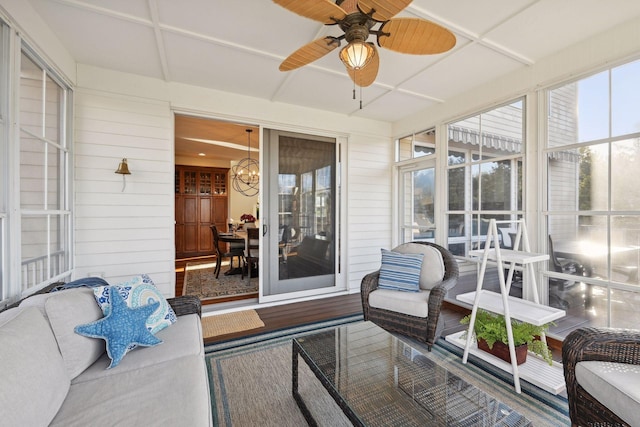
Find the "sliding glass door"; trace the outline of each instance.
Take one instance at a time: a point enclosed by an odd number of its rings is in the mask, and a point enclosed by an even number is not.
[[[268,165],[265,174],[263,203],[265,212],[263,232],[263,241],[267,246],[263,254],[267,280],[263,280],[263,296],[269,296],[303,292],[313,293],[329,291],[336,286],[338,243],[337,206],[338,145],[334,139],[270,130],[266,130],[264,142],[264,164]]]

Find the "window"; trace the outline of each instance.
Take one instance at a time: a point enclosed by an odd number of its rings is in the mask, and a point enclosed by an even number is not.
[[[3,23],[0,35],[1,52],[0,61],[0,145],[2,169],[0,179],[0,303],[5,305],[40,287],[69,276],[71,269],[71,242],[70,161],[68,124],[70,119],[71,90],[40,58],[31,48],[25,45],[14,54],[8,39],[19,36]],[[19,76],[10,76],[14,62],[19,68]],[[9,88],[9,81],[15,82],[15,87]],[[16,92],[17,98],[9,96],[11,92]],[[9,139],[8,135],[15,135],[16,139]],[[11,257],[8,248],[14,249]]]
[[[638,273],[640,266],[640,123],[637,113],[636,102],[640,94],[640,61],[635,61],[591,76],[548,91],[549,105],[547,160],[547,198],[546,226],[557,263],[550,263],[548,287],[550,305],[562,308],[594,326],[633,327],[637,324],[637,309],[640,296]]]
[[[448,240],[448,248],[454,255],[467,256],[469,250],[481,247],[487,231],[489,219],[508,220],[518,219],[523,214],[522,171],[524,148],[524,118],[523,99],[447,125],[447,184],[448,204],[447,208]],[[509,229],[503,229],[500,236],[503,245],[510,246]]]
[[[20,91],[19,102],[21,242],[21,279],[23,291],[53,280],[70,270],[70,224],[71,214],[67,197],[69,152],[66,134],[68,92],[43,65],[39,64],[37,58],[27,50],[23,50],[20,63]]]
[[[398,140],[398,152],[404,160],[417,159],[413,161],[404,162],[399,165],[399,190],[401,211],[400,216],[401,220],[400,229],[400,243],[415,241],[434,241],[436,229],[435,202],[436,198],[435,159],[436,150],[435,129],[430,129]]]
[[[427,156],[435,157],[435,129],[431,129],[405,137],[399,139],[396,146],[396,161],[400,162],[411,159]]]

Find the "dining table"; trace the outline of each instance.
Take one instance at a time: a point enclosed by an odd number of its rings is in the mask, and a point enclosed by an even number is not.
[[[247,238],[247,234],[246,231],[241,230],[237,230],[231,233],[219,233],[219,242],[229,243],[233,247],[242,247],[244,251],[247,246],[246,242]],[[232,260],[230,266],[231,267],[223,274],[227,275],[231,275],[242,274],[243,265],[240,265],[234,268]]]

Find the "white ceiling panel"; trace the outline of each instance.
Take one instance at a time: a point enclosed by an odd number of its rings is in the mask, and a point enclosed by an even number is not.
[[[338,49],[300,69],[282,74],[277,68],[283,59],[300,47],[325,35],[341,36],[343,31],[337,26],[327,26],[289,11],[268,0],[22,0],[30,3],[79,63],[112,69],[182,83],[238,93],[264,99],[369,118],[393,121],[427,108],[435,102],[445,102],[452,97],[521,67],[532,65],[542,58],[640,15],[640,0],[414,0],[398,17],[410,16],[431,20],[451,30],[457,36],[457,44],[451,52],[431,56],[405,55],[380,49],[380,69],[374,85],[363,89],[364,109],[358,110],[358,102],[351,99],[353,86],[338,56]],[[368,40],[375,41],[373,33]]]
[[[300,46],[300,41],[312,40],[322,24],[300,17],[270,1],[254,1],[249,4],[245,1],[228,1],[190,0],[190,7],[185,7],[185,2],[172,0],[158,0],[160,20],[162,24],[227,41],[237,45],[285,57]],[[286,32],[281,27],[280,22],[286,23]]]
[[[515,52],[519,52],[530,58],[537,60],[563,49],[580,41],[584,40],[640,14],[640,1],[634,0],[561,0],[542,0],[531,7],[488,33],[486,38]]]
[[[50,27],[54,28],[57,35],[78,62],[116,70],[158,78],[164,78],[152,27],[113,17],[46,1],[37,1],[45,12],[46,21]],[[73,21],[73,25],[68,24]]]
[[[499,0],[459,0],[453,1],[431,0],[414,0],[408,8],[417,13],[421,17],[427,19],[431,17],[439,18],[444,23],[454,24],[454,30],[458,28],[472,35],[480,36],[520,11],[540,0],[513,0],[509,1]]]
[[[282,87],[274,101],[289,103],[345,114],[349,114],[359,108],[359,90],[356,91],[356,100],[353,99],[353,82],[346,76],[328,74],[308,67],[298,71],[287,79],[286,85]],[[372,86],[363,89],[363,93],[370,98],[378,97],[385,91]],[[316,83],[320,80],[324,81],[321,86]]]
[[[188,39],[180,35],[172,34],[165,34],[164,41],[166,49],[172,53],[167,60],[170,75],[173,80],[187,82],[194,85],[263,98],[268,98],[275,91],[284,78],[280,73],[262,71],[273,69],[277,70],[278,62],[272,59],[257,55],[253,55],[243,51],[198,40]]]
[[[427,93],[439,99],[445,100],[470,89],[499,77],[524,66],[522,64],[479,44],[471,44],[449,56],[401,86],[401,88],[419,93]]]
[[[108,0],[108,3],[103,0],[84,0],[81,4],[86,4],[88,8],[92,6],[95,13],[104,13],[113,12],[121,14],[130,15],[147,20],[151,19],[148,0]],[[58,3],[62,3],[73,4],[73,1],[67,0],[59,0]],[[43,3],[52,3],[46,1],[34,0]]]
[[[379,48],[380,62],[380,66],[377,80],[386,84],[393,86],[397,86],[444,57],[449,53],[434,55],[410,55],[402,54],[381,48]]]
[[[437,102],[432,101],[399,91],[394,91],[388,92],[376,99],[368,101],[371,97],[367,89],[363,89],[363,99],[365,106],[363,110],[354,112],[353,115],[358,116],[364,116],[384,121],[396,121],[437,104]]]

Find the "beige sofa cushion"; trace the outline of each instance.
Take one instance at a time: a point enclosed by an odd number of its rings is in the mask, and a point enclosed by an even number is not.
[[[376,289],[369,294],[369,305],[372,307],[392,311],[423,318],[426,318],[428,314],[428,301],[430,292],[423,290],[416,292],[406,292],[383,289]]]
[[[71,379],[76,377],[95,362],[105,351],[105,340],[91,338],[75,333],[74,328],[79,325],[95,321],[103,317],[102,311],[96,302],[93,291],[89,288],[78,288],[53,293],[45,302],[45,310],[54,333],[67,370]]]
[[[212,425],[207,372],[205,363],[202,356],[191,355],[140,369],[119,371],[120,365],[108,371],[108,375],[95,380],[73,384],[66,400],[50,426],[68,427],[73,426],[107,426],[130,427],[157,426],[184,426],[195,427]],[[121,361],[124,365],[131,353]],[[141,348],[132,351],[143,351],[149,348]]]
[[[57,294],[54,291],[53,293],[49,293],[37,294],[31,296],[25,299],[20,303],[19,307],[36,307],[43,315],[48,320],[47,316],[45,306],[46,301]]]
[[[422,265],[420,283],[420,288],[424,290],[430,290],[435,286],[441,282],[444,277],[445,271],[444,262],[441,253],[436,248],[426,245],[411,243],[405,243],[394,248],[393,251],[405,254],[424,254]]]
[[[56,341],[49,325],[39,310],[34,307],[16,308],[0,314],[0,424],[8,426],[47,426],[56,414],[66,397],[70,387],[70,381]]]
[[[204,353],[201,320],[197,313],[179,317],[175,323],[157,333],[156,337],[164,341],[161,345],[150,347],[138,347],[128,352],[126,356],[117,367],[107,370],[111,361],[105,353],[91,366],[80,375],[72,380],[72,384],[89,381],[105,377],[110,375],[144,368],[186,356],[195,355],[202,357]]]
[[[576,380],[587,392],[629,424],[635,426],[640,426],[640,366],[629,364],[599,361],[586,361],[577,363],[575,370]]]

